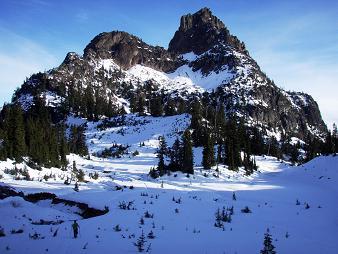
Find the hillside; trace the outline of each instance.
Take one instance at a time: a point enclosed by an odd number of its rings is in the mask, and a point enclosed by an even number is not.
[[[9,197],[0,201],[2,222],[1,226],[7,236],[0,238],[0,249],[4,253],[21,253],[25,252],[38,253],[90,253],[94,251],[101,253],[134,253],[138,250],[133,244],[143,231],[146,236],[151,230],[156,238],[146,240],[146,249],[151,244],[152,253],[249,253],[258,252],[262,249],[264,232],[269,228],[277,253],[316,253],[320,252],[334,253],[338,247],[335,238],[337,230],[336,216],[338,209],[335,200],[338,193],[337,185],[338,177],[337,173],[338,157],[319,157],[306,164],[297,167],[268,156],[256,156],[258,171],[250,176],[245,176],[243,170],[236,172],[227,170],[227,166],[220,166],[220,175],[216,178],[213,170],[203,170],[201,166],[201,148],[195,148],[195,174],[189,177],[179,172],[153,180],[148,175],[149,169],[157,164],[157,159],[154,153],[158,145],[159,130],[166,136],[169,145],[173,142],[178,132],[185,129],[189,122],[188,114],[166,118],[142,117],[131,117],[127,120],[128,124],[101,130],[97,129],[98,123],[89,123],[85,135],[91,154],[116,141],[120,144],[129,145],[129,153],[119,158],[101,158],[92,156],[89,161],[71,153],[68,157],[69,162],[75,161],[78,168],[84,170],[86,183],[80,183],[78,192],[73,190],[75,184],[65,185],[64,182],[67,177],[71,178],[71,165],[67,172],[55,168],[38,171],[26,166],[32,181],[21,180],[17,177],[3,172],[14,167],[13,161],[1,162],[0,167],[2,186],[10,186],[25,194],[43,192],[55,193],[59,198],[84,203],[94,208],[103,210],[108,206],[109,212],[103,215],[87,219],[81,218],[76,208],[61,204],[53,204],[45,199],[32,204],[19,197]],[[224,229],[214,226],[216,209],[229,208],[233,206],[233,213],[230,223],[224,222]],[[73,219],[77,219],[80,226],[80,238],[75,240],[72,237],[71,223]],[[129,210],[120,209],[122,202],[133,202]],[[71,123],[82,124],[84,120],[69,117]],[[240,212],[246,206],[250,207],[251,213]],[[11,233],[11,230],[24,230],[19,234]],[[89,178],[96,172],[99,179]],[[135,150],[139,150],[139,155],[131,156]],[[16,168],[24,168],[23,164],[17,164]],[[139,224],[142,216],[145,224]],[[232,200],[234,192],[237,200]],[[138,146],[144,142],[144,146]]]

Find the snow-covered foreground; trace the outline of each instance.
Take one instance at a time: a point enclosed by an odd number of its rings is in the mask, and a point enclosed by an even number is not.
[[[146,239],[145,250],[150,245],[151,253],[258,253],[262,249],[264,234],[269,227],[277,253],[337,253],[338,247],[337,237],[338,231],[338,156],[320,157],[302,166],[293,167],[286,163],[282,163],[271,157],[255,157],[260,171],[249,177],[245,177],[242,172],[232,172],[220,166],[220,177],[213,176],[213,171],[202,171],[200,166],[201,156],[201,148],[195,149],[195,175],[188,177],[179,173],[153,180],[147,176],[149,169],[157,163],[155,152],[159,135],[164,134],[170,146],[179,131],[186,129],[189,119],[187,115],[173,117],[159,118],[128,118],[127,125],[100,130],[96,129],[97,124],[89,123],[86,135],[91,152],[97,152],[115,143],[129,145],[130,154],[118,159],[102,159],[91,155],[91,161],[71,154],[67,159],[75,160],[78,168],[82,168],[86,173],[88,182],[80,184],[80,192],[73,191],[74,184],[65,185],[64,181],[71,173],[55,169],[44,169],[40,171],[28,169],[33,181],[14,180],[13,176],[4,173],[5,168],[13,168],[12,161],[0,162],[1,181],[25,193],[52,192],[64,199],[83,202],[100,209],[109,206],[109,212],[105,215],[83,220],[74,209],[61,205],[52,206],[46,200],[31,204],[19,197],[10,197],[0,201],[0,226],[4,229],[6,236],[0,238],[0,253],[133,253],[138,252],[134,244],[143,231],[146,237],[151,230],[154,234],[155,239]],[[215,212],[223,207],[235,207],[231,223],[224,223],[224,229],[215,227]],[[73,239],[71,225],[73,219],[77,219],[80,226],[80,235],[78,239]],[[40,219],[57,222],[62,219],[63,223],[54,225],[35,225]],[[119,204],[125,202],[133,202],[129,210],[120,209]],[[99,172],[99,178],[95,180],[88,177],[89,173]],[[240,212],[246,206],[250,207],[251,213]],[[23,229],[23,233],[11,233],[11,231]],[[47,182],[42,177],[52,173]],[[139,150],[139,155],[131,156],[135,150]],[[146,218],[146,211],[154,218]],[[143,216],[144,226],[139,222]],[[120,227],[121,231],[116,231],[116,225]],[[234,192],[237,200],[232,200]],[[144,141],[145,146],[139,146]]]

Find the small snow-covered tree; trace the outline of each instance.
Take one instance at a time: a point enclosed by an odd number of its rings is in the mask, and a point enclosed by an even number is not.
[[[145,243],[147,242],[144,234],[143,229],[141,235],[139,238],[138,238],[136,243],[133,243],[135,244],[133,245],[137,247],[138,252],[143,252],[145,249]]]
[[[155,237],[155,236],[152,230],[148,233],[148,236],[146,236],[150,239],[154,239]]]
[[[272,239],[270,233],[269,234],[269,230],[268,228],[266,234],[265,232],[264,241],[264,246],[262,250],[259,252],[262,254],[276,254],[275,248],[272,243]]]

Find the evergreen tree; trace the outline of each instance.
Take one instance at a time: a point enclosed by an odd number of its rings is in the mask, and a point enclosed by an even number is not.
[[[205,129],[203,125],[202,127],[202,115],[201,111],[202,111],[200,102],[197,100],[193,102],[190,110],[191,118],[191,122],[190,127],[193,131],[192,136],[193,141],[195,146],[199,146],[203,145],[204,141],[203,140]]]
[[[94,113],[94,117],[95,121],[97,121],[99,120],[99,116],[103,114],[104,112],[104,108],[106,103],[105,99],[100,96],[100,92],[99,88],[96,88],[95,91],[95,100]]]
[[[108,118],[110,118],[114,116],[115,114],[114,106],[113,105],[111,96],[109,96],[108,103],[106,107],[105,114]]]
[[[251,138],[250,137],[252,153],[256,155],[261,155],[265,153],[265,145],[262,133],[261,132],[258,128],[253,128],[252,130],[253,132]]]
[[[163,113],[163,108],[162,101],[160,97],[155,97],[150,100],[150,114],[153,116],[157,117],[162,115]]]
[[[58,136],[59,150],[59,151],[61,166],[64,170],[66,165],[67,167],[68,162],[66,156],[69,152],[68,153],[68,148],[67,141],[65,135],[65,129],[64,125],[60,125],[59,130]]]
[[[157,151],[157,157],[159,160],[157,169],[158,169],[160,176],[164,175],[166,170],[165,160],[164,162],[164,160],[167,153],[167,145],[164,136],[160,136],[159,141],[159,147]]]
[[[75,175],[79,174],[78,173],[78,171],[75,160],[73,160],[72,167],[72,173]]]
[[[275,137],[271,137],[269,141],[268,139],[268,150],[267,155],[269,155],[279,158],[281,158],[281,150],[280,150],[278,142]]]
[[[11,115],[10,132],[10,136],[12,140],[12,146],[13,156],[17,161],[21,161],[23,156],[26,154],[25,132],[24,121],[23,112],[20,105],[14,105],[11,110]]]
[[[177,107],[177,114],[182,114],[186,112],[186,103],[184,99],[180,98],[178,98]]]
[[[170,163],[169,167],[171,171],[176,171],[181,169],[182,167],[182,152],[183,154],[182,149],[183,151],[182,145],[179,139],[177,138],[173,144],[172,148],[170,150],[170,155],[169,153],[170,159]]]
[[[168,100],[164,108],[165,114],[167,116],[172,116],[176,114],[176,109],[175,104],[173,100],[168,99]]]
[[[245,145],[244,153],[243,164],[246,175],[251,175],[256,169],[255,163],[254,159],[251,159],[251,154],[250,145],[249,143]]]
[[[70,152],[78,154],[82,156],[84,156],[88,155],[88,149],[86,145],[86,142],[84,132],[84,128],[80,126],[79,127],[73,126],[71,126],[70,140],[69,143]]]
[[[205,169],[209,169],[213,166],[215,165],[214,147],[214,145],[211,138],[209,132],[206,137],[207,138],[203,148],[203,153],[202,164],[204,168]]]
[[[136,113],[137,111],[137,104],[138,100],[135,94],[132,94],[131,98],[130,99],[130,109],[132,113]]]
[[[193,159],[192,140],[189,130],[186,130],[183,135],[182,139],[183,143],[183,151],[182,166],[183,172],[190,174],[192,174],[194,173],[193,164]]]
[[[137,105],[137,111],[135,112],[138,112],[140,116],[146,115],[145,114],[145,100],[143,96],[139,96],[138,98]]]
[[[319,140],[315,137],[308,135],[307,139],[306,140],[307,145],[305,146],[306,156],[306,161],[308,161],[314,158],[319,155],[320,149],[320,144]]]
[[[270,233],[269,235],[269,230],[268,228],[266,234],[265,232],[264,241],[264,245],[263,249],[259,252],[262,254],[276,254],[275,248],[272,243],[272,239]]]
[[[3,116],[3,117],[1,120],[2,137],[3,137],[2,143],[3,151],[5,158],[13,158],[12,145],[12,140],[10,137],[11,133],[10,128],[10,107],[6,105],[4,105],[3,109],[1,112]]]
[[[134,242],[134,247],[135,245],[138,251],[139,252],[143,252],[145,249],[146,238],[144,234],[143,229],[141,235],[137,240],[135,244]]]
[[[193,129],[198,129],[200,127],[201,117],[202,119],[201,112],[201,105],[197,100],[193,102],[190,113],[192,117],[191,118],[191,122],[190,127]]]
[[[0,160],[5,160],[6,158],[5,142],[6,138],[5,133],[3,130],[2,128],[1,130],[1,124],[0,127]]]
[[[223,104],[222,103],[219,107],[218,112],[217,110],[216,120],[216,124],[218,129],[217,132],[219,133],[221,132],[221,128],[225,125],[225,109]]]
[[[338,133],[336,124],[334,122],[332,132],[332,139],[333,147],[332,149],[334,154],[336,154],[338,151]]]
[[[290,157],[290,161],[293,163],[299,162],[298,161],[299,155],[299,151],[297,146],[295,145],[291,145],[290,148],[290,154],[289,152]]]
[[[226,125],[225,130],[225,150],[224,148],[225,153],[225,157],[224,161],[228,166],[229,170],[238,170],[238,167],[242,166],[241,153],[240,155],[241,149],[241,143],[243,138],[239,136],[239,132],[238,132],[236,127],[235,120],[231,119],[230,119]]]
[[[85,88],[85,93],[84,104],[86,115],[85,113],[86,118],[90,121],[94,120],[95,106],[95,102],[93,94],[93,89],[91,85],[88,85],[86,89]]]

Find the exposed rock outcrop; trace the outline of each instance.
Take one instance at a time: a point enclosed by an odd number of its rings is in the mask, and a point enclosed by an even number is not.
[[[158,46],[152,46],[147,44],[137,37],[121,31],[115,31],[107,33],[102,33],[95,37],[87,46],[84,51],[84,58],[87,59],[91,58],[110,59],[114,59],[115,62],[124,69],[128,69],[134,65],[139,64],[162,71],[167,72],[174,70],[178,67],[180,62],[177,54],[169,52],[163,48]]]
[[[192,52],[198,55],[210,49],[217,44],[222,43],[233,47],[237,50],[241,52],[247,52],[244,43],[239,41],[237,37],[230,34],[229,30],[225,26],[222,21],[217,18],[218,17],[212,15],[211,11],[207,8],[203,8],[194,14],[188,14],[181,17],[180,27],[175,33],[173,38],[169,44],[169,51],[181,54]]]

